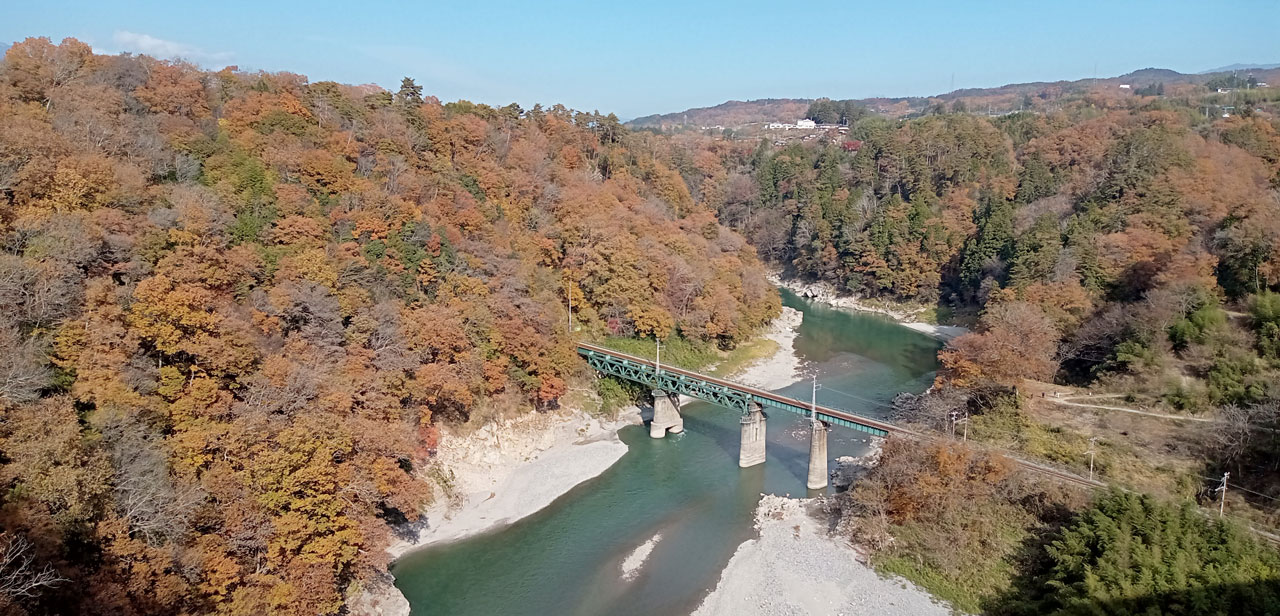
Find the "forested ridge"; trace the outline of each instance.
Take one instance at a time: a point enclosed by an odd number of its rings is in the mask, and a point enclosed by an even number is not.
[[[396,93],[279,73],[213,72],[141,56],[99,56],[76,40],[28,39],[9,48],[0,69],[0,546],[6,554],[0,600],[13,613],[186,614],[332,614],[386,564],[390,524],[414,519],[431,498],[429,457],[442,422],[480,422],[504,412],[555,405],[570,383],[588,378],[566,334],[566,302],[571,299],[578,335],[673,336],[712,346],[732,347],[779,313],[779,301],[750,245],[724,226],[671,167],[667,141],[626,132],[613,117],[554,108],[439,103],[408,78]]]
[[[823,140],[776,145],[676,136],[689,152],[674,162],[698,197],[717,207],[721,221],[743,232],[764,258],[792,277],[827,282],[843,293],[927,307],[979,327],[979,334],[960,338],[944,354],[943,383],[1014,385],[1022,377],[1081,385],[1107,382],[1169,408],[1201,412],[1225,404],[1254,404],[1267,400],[1277,345],[1273,291],[1280,282],[1280,137],[1275,111],[1280,94],[1258,90],[1231,117],[1203,116],[1208,91],[1181,97],[1109,97],[1099,92],[1061,103],[1062,110],[989,117],[942,108],[918,118],[898,122],[824,100],[813,103],[852,121],[846,139],[857,141],[853,149]]]
[[[882,570],[906,576],[965,611],[1004,614],[1268,614],[1280,606],[1280,563],[1273,547],[1246,528],[1272,534],[1280,521],[1280,445],[1274,437],[1280,425],[1280,293],[1280,115],[1276,90],[1247,91],[1229,100],[1209,88],[1150,88],[1132,97],[1095,91],[1029,111],[996,116],[968,113],[964,105],[936,106],[922,116],[894,122],[844,102],[815,101],[808,115],[849,123],[848,136],[799,143],[719,145],[728,175],[719,208],[721,220],[743,231],[763,256],[790,277],[823,282],[860,298],[918,309],[974,328],[940,351],[941,370],[929,394],[898,399],[895,420],[972,442],[923,447],[891,442],[872,474],[834,502],[843,514],[843,532],[869,549]],[[1010,450],[1136,492],[1086,495],[1020,473],[998,452]],[[680,167],[699,195],[698,173]],[[1065,391],[1085,398],[1051,402]]]

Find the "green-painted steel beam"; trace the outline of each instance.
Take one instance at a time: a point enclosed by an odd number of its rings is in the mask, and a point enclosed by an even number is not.
[[[686,395],[745,413],[749,412],[753,401],[767,408],[774,408],[804,416],[812,414],[810,407],[798,401],[785,402],[776,398],[757,395],[742,389],[708,380],[692,373],[663,371],[657,374],[653,365],[634,361],[621,356],[579,346],[578,351],[587,361],[591,367],[601,373],[647,385],[655,389]],[[886,436],[890,433],[882,428],[830,415],[819,410],[816,414],[818,419],[833,424],[881,437]],[[842,413],[857,416],[850,412],[839,409]]]

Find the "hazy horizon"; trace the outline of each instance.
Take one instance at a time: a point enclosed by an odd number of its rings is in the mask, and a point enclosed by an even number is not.
[[[1258,58],[1262,64],[1280,61],[1267,24],[1280,23],[1280,3],[1239,2],[1230,10],[1205,11],[1199,2],[1139,2],[1117,7],[1102,3],[997,10],[991,2],[960,6],[939,2],[921,2],[911,9],[884,6],[848,7],[825,2],[803,13],[762,3],[703,3],[693,8],[661,1],[636,9],[559,2],[540,6],[500,4],[488,10],[455,6],[398,7],[372,2],[356,14],[338,3],[318,2],[306,13],[270,5],[231,2],[205,14],[178,14],[158,3],[77,2],[14,6],[0,30],[0,39],[9,44],[30,36],[81,39],[101,53],[131,52],[187,60],[210,69],[234,64],[242,69],[298,72],[312,79],[395,88],[406,75],[443,100],[464,99],[496,105],[562,104],[632,118],[740,100],[775,98],[854,98],[928,96],[965,88],[983,88],[1035,81],[1064,81],[1120,75],[1149,66],[1193,74]]]

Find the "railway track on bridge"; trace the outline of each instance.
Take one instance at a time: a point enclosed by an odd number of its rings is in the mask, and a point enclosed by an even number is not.
[[[662,372],[679,375],[745,393],[751,397],[775,402],[781,408],[796,407],[807,409],[815,405],[750,386],[668,365],[657,366],[654,361],[593,344],[579,342],[577,348],[605,354],[658,371],[659,367]],[[816,405],[816,413],[835,418],[852,424],[867,426],[886,433],[924,442],[946,442],[950,439],[905,428],[884,421],[866,417],[855,413],[822,405]],[[1086,478],[1049,466],[1017,457],[1003,450],[978,446],[983,449],[1000,454],[1026,470],[1069,483],[1093,489],[1106,488],[1108,484]]]

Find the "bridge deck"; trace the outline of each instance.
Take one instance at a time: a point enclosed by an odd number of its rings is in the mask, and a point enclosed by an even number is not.
[[[764,390],[668,365],[661,365],[662,374],[657,376],[654,361],[588,343],[577,343],[578,350],[594,368],[614,375],[642,382],[658,388],[687,394],[709,402],[745,411],[749,400],[765,406],[807,416],[811,413],[811,404]],[[915,433],[882,421],[862,416],[851,412],[817,404],[816,413],[819,420],[879,436],[886,436],[891,433],[916,435]],[[601,362],[601,355],[610,360]]]
[[[588,343],[577,343],[578,350],[595,369],[657,387],[678,391],[684,386],[687,393],[714,403],[746,411],[747,401],[753,401],[772,407],[808,416],[810,404],[770,392],[675,367],[662,366],[662,375],[655,375],[655,362]],[[895,434],[926,442],[940,441],[939,437],[928,435],[843,410],[817,405],[817,416],[825,421],[880,436]],[[1090,488],[1106,487],[1105,483],[1083,477],[1039,463],[1026,460],[1006,451],[998,451],[1024,469]],[[706,385],[699,391],[687,391],[690,387],[699,384]],[[602,358],[609,358],[609,363],[603,362]]]

